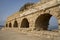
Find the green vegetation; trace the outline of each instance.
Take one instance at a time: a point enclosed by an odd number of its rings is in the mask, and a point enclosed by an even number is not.
[[[23,11],[29,8],[30,6],[34,4],[35,3],[27,3],[25,4],[21,7],[19,11]]]

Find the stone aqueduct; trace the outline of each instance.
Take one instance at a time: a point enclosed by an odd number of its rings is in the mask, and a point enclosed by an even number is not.
[[[5,26],[7,27],[5,28],[15,28],[22,29],[35,30],[47,30],[49,24],[49,20],[51,16],[52,16],[56,17],[58,21],[59,28],[60,30],[60,0],[52,0],[46,1],[47,0],[43,1],[42,1],[32,5],[26,10],[23,11],[19,11],[12,15],[7,18]]]

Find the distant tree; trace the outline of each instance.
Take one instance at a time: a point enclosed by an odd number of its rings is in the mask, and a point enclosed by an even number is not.
[[[35,3],[27,3],[25,4],[21,7],[19,11],[22,11],[28,9],[28,7],[34,4]]]

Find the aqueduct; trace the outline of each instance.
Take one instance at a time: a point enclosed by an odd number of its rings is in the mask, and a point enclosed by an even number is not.
[[[6,22],[5,26],[6,24],[6,28],[14,28],[25,29],[23,28],[30,30],[47,30],[49,24],[49,20],[51,17],[52,16],[56,17],[58,21],[59,28],[60,30],[60,0],[44,0],[46,1],[43,0],[35,4],[31,5],[28,7],[26,7],[28,8],[21,11],[19,11],[12,15],[7,18]]]

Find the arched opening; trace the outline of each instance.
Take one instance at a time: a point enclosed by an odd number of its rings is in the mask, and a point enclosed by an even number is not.
[[[13,26],[14,27],[18,27],[18,24],[16,20],[15,19]]]
[[[21,26],[21,28],[29,28],[29,23],[27,19],[25,17],[22,21]]]
[[[8,24],[6,24],[6,27],[8,27]]]
[[[42,30],[48,30],[50,18],[53,16],[47,13],[46,14],[42,14],[36,19],[35,24],[35,30],[39,30],[37,31]]]
[[[56,19],[53,15],[50,19],[48,27],[48,30],[51,30],[49,31],[54,30],[58,30],[58,22],[57,17]]]
[[[12,27],[12,25],[13,24],[9,23],[9,27]]]

